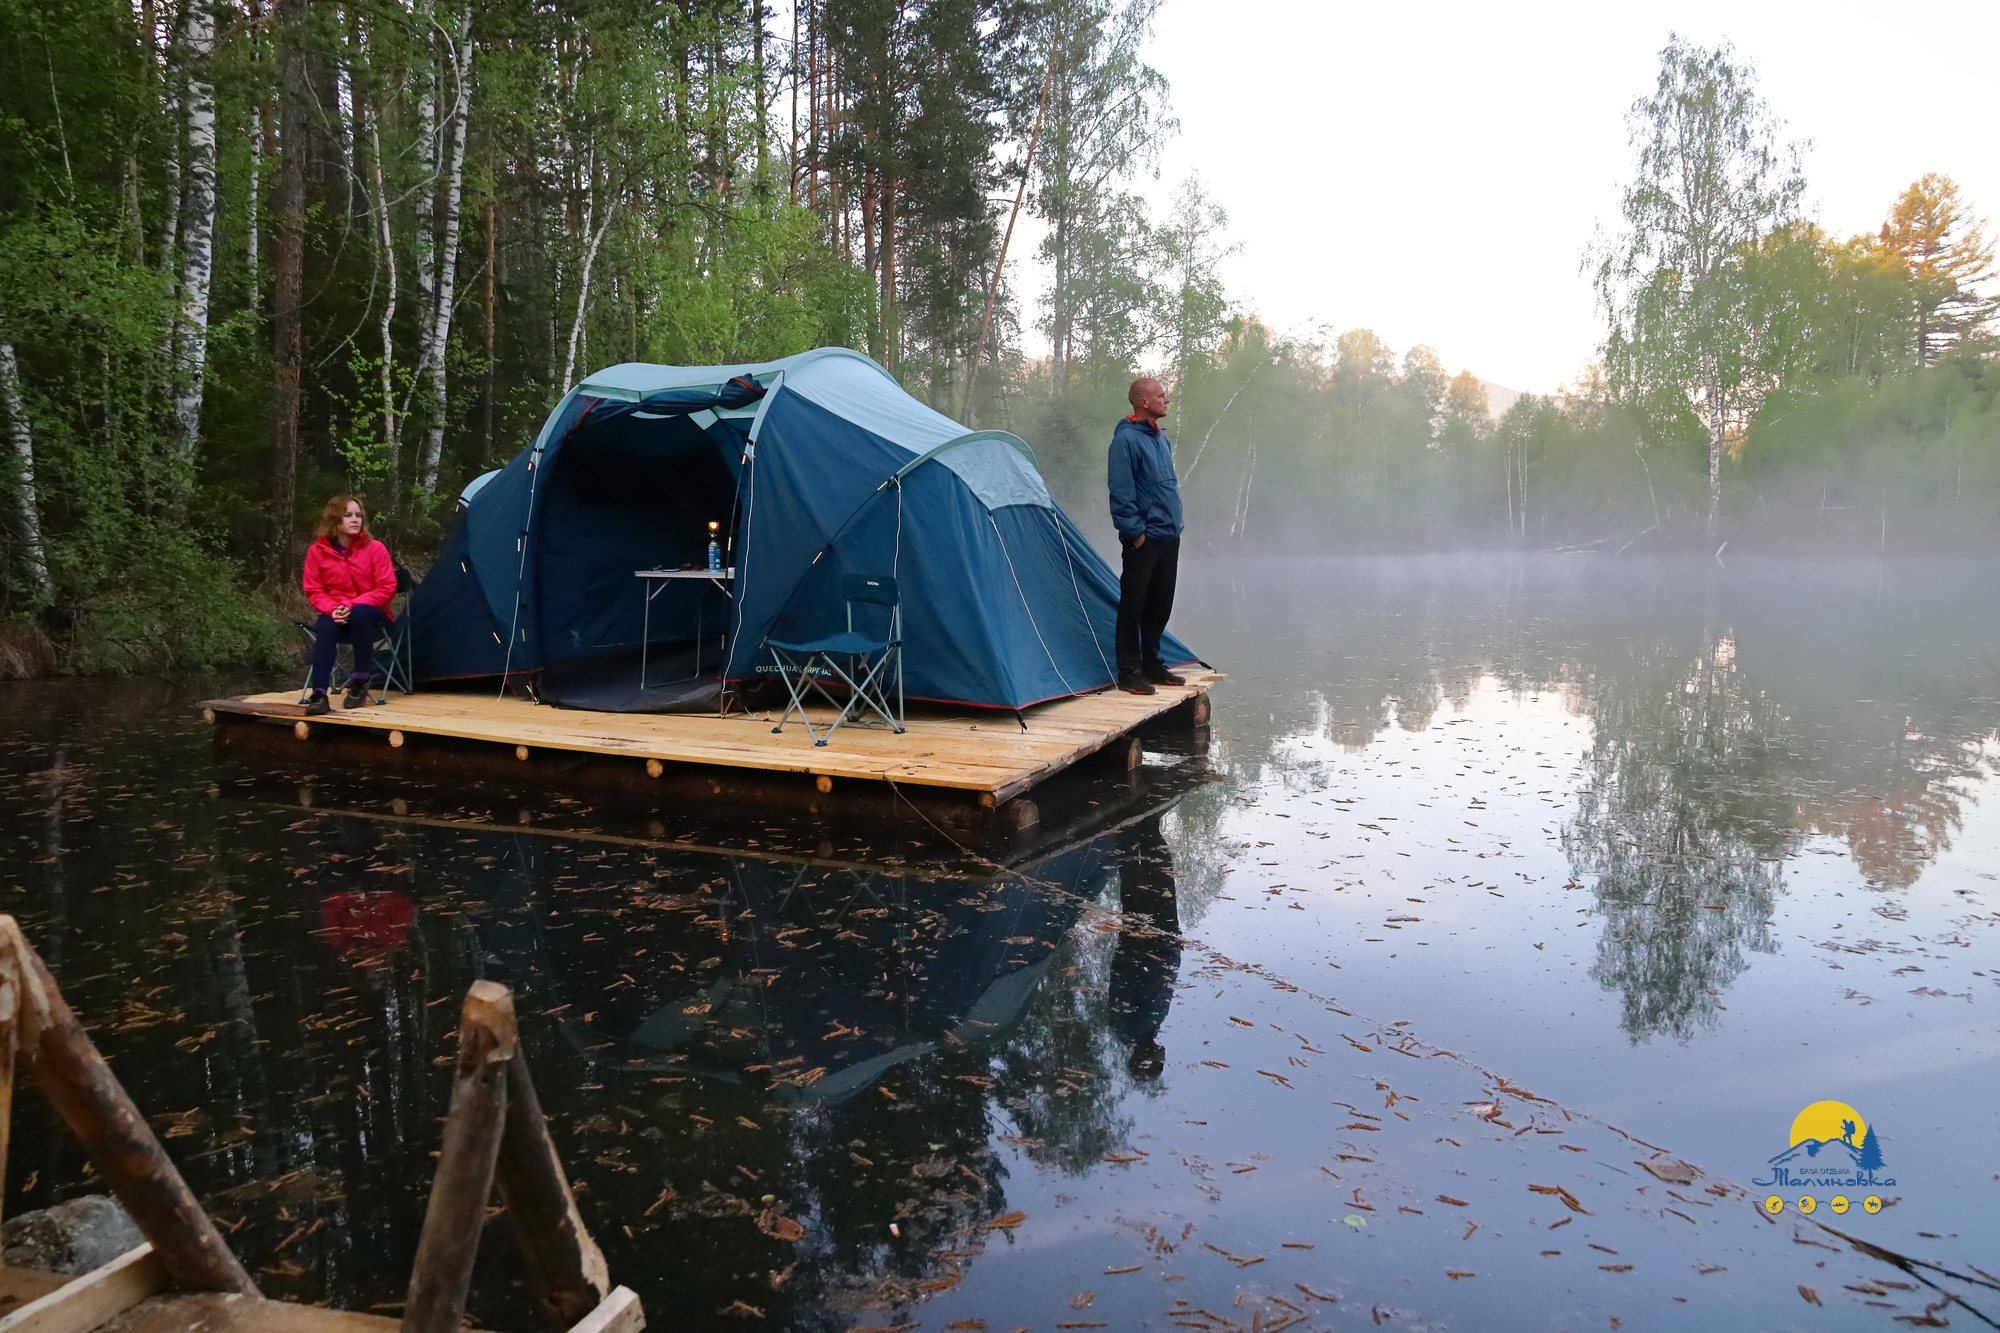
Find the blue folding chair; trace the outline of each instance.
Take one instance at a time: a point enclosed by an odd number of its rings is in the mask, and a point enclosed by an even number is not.
[[[766,641],[791,698],[773,733],[779,733],[795,711],[816,745],[824,747],[835,731],[854,717],[874,714],[898,734],[905,732],[900,607],[897,582],[892,576],[845,576],[846,631],[804,642]],[[855,627],[855,605],[887,607],[887,636],[875,636]],[[838,711],[823,733],[815,731],[805,706],[813,693]],[[848,687],[845,702],[834,697],[827,687],[836,680]],[[887,691],[892,678],[894,686],[893,708]]]

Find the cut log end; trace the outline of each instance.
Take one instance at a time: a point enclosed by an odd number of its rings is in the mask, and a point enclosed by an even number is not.
[[[823,794],[832,792],[833,786],[833,779],[828,775],[822,774],[815,777],[815,787],[817,791]]]
[[[482,980],[472,983],[462,1007],[460,1027],[462,1050],[476,1052],[474,1057],[481,1063],[497,1063],[511,1059],[519,1042],[512,996],[509,988],[494,982]],[[486,1033],[486,1040],[473,1041],[475,1031]]]
[[[393,748],[400,748],[404,746],[406,739],[404,733],[399,730],[391,730],[388,734],[388,743]]]
[[[1210,718],[1210,698],[1207,691],[1203,690],[1196,695],[1193,701],[1191,712],[1191,720],[1193,724],[1199,726],[1206,725]]]
[[[300,740],[305,740],[310,737],[311,729],[307,722],[300,720],[295,723],[293,730],[295,736]]]
[[[214,709],[204,708],[201,715],[204,722],[209,725],[215,725],[217,717]]]
[[[514,752],[516,760],[525,761],[530,758],[530,749],[525,745],[516,745]]]
[[[649,777],[657,779],[661,777],[665,770],[664,764],[657,758],[646,760],[645,768]]]

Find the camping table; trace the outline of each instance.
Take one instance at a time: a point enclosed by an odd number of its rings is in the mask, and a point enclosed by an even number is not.
[[[639,686],[642,691],[647,687],[647,660],[649,641],[651,601],[673,580],[708,580],[726,595],[730,595],[735,571],[731,566],[720,570],[698,569],[651,569],[634,571],[634,576],[644,584],[644,608],[642,614],[642,656]],[[699,676],[702,626],[700,607],[698,607],[697,632],[695,644],[695,675]]]

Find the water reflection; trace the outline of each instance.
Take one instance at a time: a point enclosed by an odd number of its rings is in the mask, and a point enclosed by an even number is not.
[[[1157,1037],[1169,1011],[1181,963],[1180,921],[1174,887],[1173,854],[1161,833],[1159,816],[1150,817],[1117,834],[1119,902],[1124,917],[1109,970],[1108,1001],[1111,1031],[1128,1052],[1127,1068],[1134,1079],[1155,1082],[1164,1070],[1166,1054]]]
[[[1993,600],[1991,573],[1980,565],[1634,563],[1553,559],[1518,561],[1440,558],[1340,562],[1328,570],[1314,616],[1291,614],[1295,585],[1247,561],[1231,585],[1233,615],[1247,628],[1283,625],[1267,657],[1245,661],[1222,696],[1230,769],[1246,785],[1316,791],[1343,754],[1361,752],[1392,730],[1420,734],[1464,710],[1482,688],[1503,690],[1517,703],[1553,693],[1592,728],[1580,784],[1560,826],[1573,877],[1593,889],[1603,926],[1593,976],[1622,997],[1622,1028],[1635,1042],[1658,1034],[1684,1040],[1712,1027],[1731,983],[1772,946],[1766,923],[1783,888],[1782,865],[1817,834],[1839,839],[1869,884],[1888,893],[1912,887],[1949,847],[1976,785],[1988,775],[1988,748],[2000,719],[2000,621],[1972,610]],[[1230,710],[1236,689],[1275,702]]]
[[[1635,1041],[1662,1034],[1685,1040],[1714,1023],[1723,990],[1748,967],[1744,952],[1773,952],[1768,922],[1782,884],[1782,862],[1798,845],[1785,778],[1783,717],[1769,698],[1747,686],[1735,668],[1735,643],[1725,635],[1690,664],[1661,660],[1657,669],[1594,681],[1588,705],[1595,729],[1573,815],[1561,835],[1575,878],[1590,881],[1604,922],[1591,976],[1623,996],[1622,1028]]]
[[[1204,1124],[1207,1106],[1258,1107],[1256,1062],[1221,1051],[1243,1009],[1183,980],[1183,927],[1242,941],[1245,958],[1306,954],[1287,902],[1366,877],[1400,915],[1382,975],[1433,987],[1434,1014],[1458,1008],[1476,1039],[1492,991],[1415,970],[1444,913],[1401,876],[1476,873],[1507,891],[1486,909],[1526,918],[1555,904],[1599,929],[1591,984],[1536,952],[1528,985],[1610,987],[1630,1039],[1700,1039],[1747,967],[1803,963],[1768,952],[1787,859],[1818,837],[1842,840],[1889,910],[1955,837],[2000,709],[2000,618],[1966,616],[1967,587],[1823,605],[1758,587],[1615,571],[1586,579],[1454,565],[1427,582],[1408,573],[1325,578],[1306,616],[1296,578],[1246,578],[1246,648],[1218,702],[1217,749],[1231,778],[1182,803],[1092,788],[1075,813],[1077,836],[1006,871],[832,821],[675,843],[691,815],[662,809],[618,825],[568,799],[500,796],[317,775],[311,810],[200,796],[213,773],[198,733],[149,732],[140,717],[53,718],[50,737],[8,740],[0,805],[20,857],[5,892],[233,1242],[271,1293],[365,1310],[400,1297],[431,1176],[459,998],[482,975],[512,984],[552,1128],[616,1275],[688,1327],[899,1326],[1013,1233],[992,1225],[1090,1172],[1116,1208],[1155,1204],[1139,1163],[1105,1174],[1143,1132]],[[25,1098],[7,1192],[30,1207],[88,1187],[83,1160]],[[1512,750],[1536,694],[1589,725],[1574,780]],[[525,1327],[504,1245],[483,1255],[475,1304],[483,1327]],[[1355,761],[1387,729],[1428,766]],[[1488,920],[1470,917],[1429,948],[1486,951]],[[1559,829],[1564,857],[1513,880],[1544,827]],[[1350,957],[1348,972],[1316,974],[1362,1009],[1373,1000]],[[1365,790],[1328,790],[1335,770],[1381,779]],[[1516,712],[1458,724],[1507,690]],[[1269,899],[1244,884],[1264,868],[1288,893]],[[1497,811],[1445,810],[1443,790]],[[1180,1074],[1211,1053],[1234,1068]],[[1290,1163],[1239,1177],[1247,1193]],[[1298,1225],[1325,1218],[1313,1197]]]
[[[493,914],[480,933],[487,966],[556,1019],[564,1036],[589,1063],[611,1073],[670,1072],[772,1093],[789,1102],[838,1102],[874,1086],[886,1070],[940,1049],[986,1044],[1014,1025],[1084,903],[1098,897],[1116,851],[1112,839],[1093,840],[984,881],[823,862],[662,852],[640,864],[646,878],[608,908],[575,881],[574,861],[538,839],[516,836],[489,881]]]

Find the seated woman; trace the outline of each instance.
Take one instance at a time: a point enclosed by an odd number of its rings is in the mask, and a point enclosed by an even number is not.
[[[384,628],[393,621],[389,610],[398,585],[393,562],[385,546],[368,534],[365,506],[352,495],[335,495],[324,507],[316,531],[316,538],[306,553],[302,585],[307,599],[319,615],[315,626],[308,715],[323,715],[330,711],[327,692],[338,644],[344,640],[353,646],[354,670],[345,693],[345,708],[366,706],[373,673],[373,647]]]

